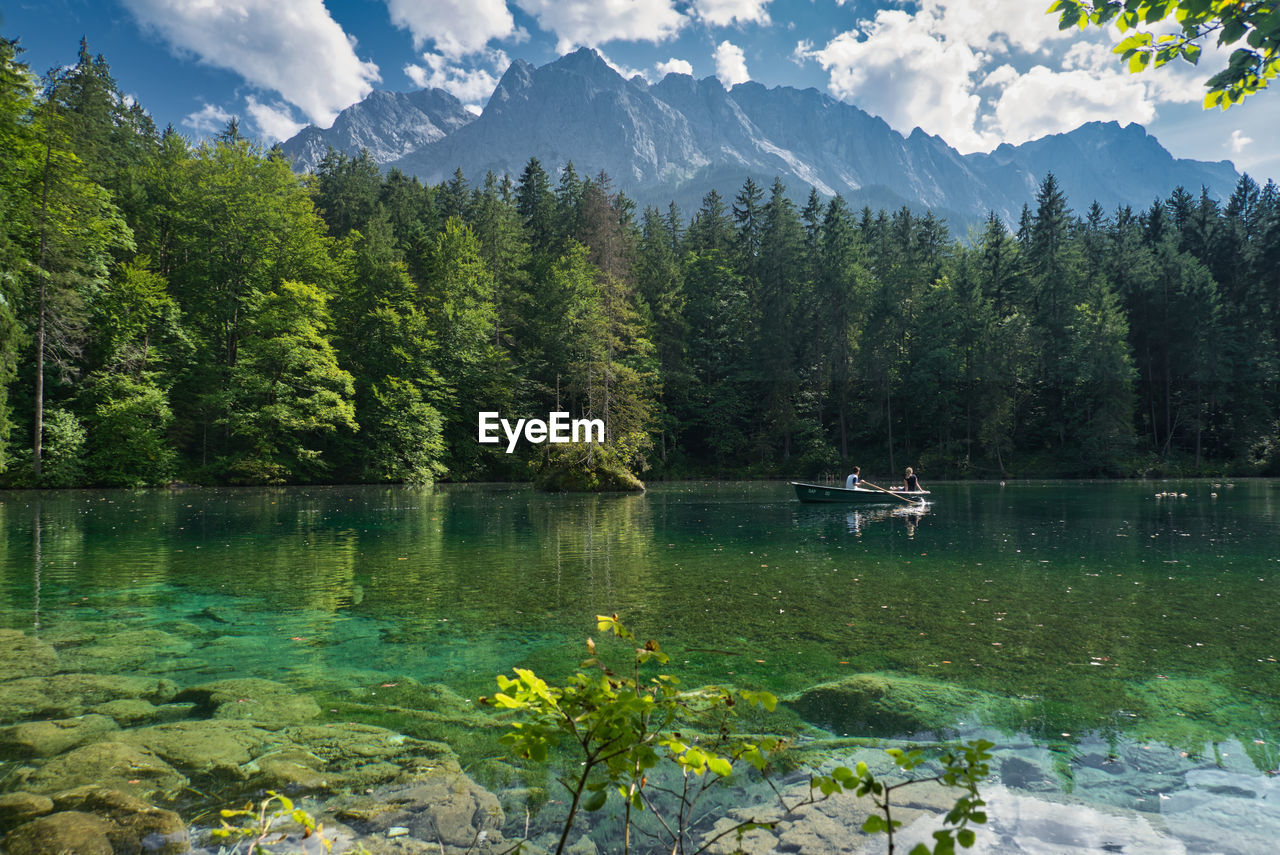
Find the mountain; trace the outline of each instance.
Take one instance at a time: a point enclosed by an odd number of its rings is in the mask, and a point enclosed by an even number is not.
[[[961,227],[980,221],[992,210],[1012,224],[1047,172],[1053,171],[1072,205],[1081,210],[1096,198],[1108,212],[1121,204],[1144,206],[1180,185],[1196,193],[1202,186],[1219,199],[1229,195],[1239,177],[1230,162],[1211,163],[1174,158],[1138,124],[1096,123],[1017,146],[1005,144],[989,153],[962,155],[940,138],[917,129],[905,137],[879,118],[813,89],[769,88],[750,81],[726,90],[718,79],[672,74],[652,86],[640,78],[624,79],[594,51],[584,48],[538,68],[518,59],[507,70],[479,118],[459,118],[447,129],[419,143],[397,123],[398,115],[369,103],[375,98],[416,98],[378,93],[344,112],[329,132],[313,132],[337,139],[340,122],[348,138],[381,141],[378,151],[366,142],[375,159],[432,183],[444,181],[460,168],[475,183],[490,171],[518,176],[532,155],[552,172],[571,160],[580,176],[608,172],[617,187],[642,204],[664,205],[674,199],[688,214],[711,188],[730,198],[749,176],[766,187],[778,176],[799,199],[812,187],[825,196],[841,193],[854,207],[930,209]],[[284,145],[293,152],[309,129]],[[309,142],[309,163],[315,163],[315,142]],[[308,161],[294,157],[301,169]]]
[[[429,89],[406,93],[374,91],[362,101],[342,111],[328,130],[310,125],[281,145],[296,170],[307,171],[314,169],[330,147],[354,155],[366,148],[374,160],[380,164],[395,160],[443,138],[476,118],[458,99],[441,89]]]

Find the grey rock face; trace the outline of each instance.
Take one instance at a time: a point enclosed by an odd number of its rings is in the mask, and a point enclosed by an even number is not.
[[[639,78],[624,79],[595,52],[584,48],[539,68],[519,59],[508,68],[482,114],[475,119],[441,91],[398,94],[379,92],[344,112],[328,132],[310,128],[283,145],[298,169],[314,166],[327,144],[353,153],[363,145],[382,166],[393,166],[432,184],[446,180],[459,168],[475,184],[488,172],[518,176],[531,156],[552,174],[571,160],[580,176],[608,172],[617,187],[642,204],[678,203],[688,214],[711,188],[731,197],[749,176],[766,188],[777,176],[798,199],[812,187],[825,196],[841,193],[853,207],[930,209],[959,227],[982,220],[990,210],[1012,224],[1025,204],[1033,204],[1037,186],[1051,170],[1074,208],[1081,211],[1096,199],[1109,214],[1122,204],[1144,207],[1179,186],[1225,200],[1239,178],[1231,164],[1176,159],[1140,126],[1098,122],[1018,146],[1004,145],[989,153],[962,155],[943,140],[917,129],[905,137],[880,119],[813,89],[767,88],[751,81],[726,90],[717,79],[674,74],[651,86]]]
[[[377,163],[388,163],[442,138],[476,118],[455,97],[438,88],[405,93],[375,91],[362,101],[342,111],[328,130],[309,126],[281,145],[296,170],[307,171],[315,168],[330,148],[355,156],[364,148]]]

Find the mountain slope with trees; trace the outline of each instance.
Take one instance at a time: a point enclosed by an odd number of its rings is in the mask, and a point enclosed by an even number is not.
[[[202,483],[425,482],[435,479],[525,479],[582,465],[661,476],[810,476],[848,469],[914,466],[927,477],[1280,471],[1280,188],[1242,177],[1225,202],[1179,188],[1140,209],[1074,203],[1050,173],[1010,229],[994,210],[970,237],[959,241],[937,214],[865,208],[811,190],[801,205],[781,178],[706,193],[695,210],[637,205],[606,175],[528,160],[517,175],[454,176],[431,186],[362,156],[329,152],[311,175],[297,176],[279,149],[264,150],[242,139],[234,122],[217,138],[195,146],[121,96],[105,60],[82,45],[77,63],[38,83],[20,61],[14,42],[0,42],[0,393],[0,481],[9,486],[142,485],[178,478]],[[604,446],[523,445],[516,455],[475,442],[479,410],[529,418],[559,409],[606,424]]]

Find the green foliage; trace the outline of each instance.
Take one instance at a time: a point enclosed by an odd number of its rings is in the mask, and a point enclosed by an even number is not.
[[[15,455],[8,474],[9,484],[19,487],[64,488],[85,484],[84,453],[86,442],[86,431],[78,418],[67,409],[55,408],[46,411],[42,426],[42,452],[43,464],[38,475],[34,469],[32,448],[25,448]]]
[[[232,458],[226,469],[232,483],[281,483],[294,479],[310,480],[325,471],[324,444],[328,437],[340,430],[357,430],[352,396],[354,391],[351,375],[339,367],[334,349],[325,334],[328,324],[327,297],[316,285],[287,281],[252,304],[256,318],[240,347],[239,360],[233,369],[224,422],[232,436],[241,441],[244,451]]]
[[[733,775],[735,764],[746,764],[762,771],[779,743],[774,739],[749,740],[733,734],[731,722],[738,702],[772,711],[778,701],[772,694],[711,687],[684,689],[674,675],[652,672],[654,667],[668,664],[669,658],[652,639],[632,648],[632,657],[624,673],[617,673],[598,655],[595,641],[587,639],[588,657],[563,686],[552,686],[528,669],[514,669],[514,677],[498,676],[499,692],[483,702],[518,715],[503,739],[521,758],[545,763],[559,747],[571,748],[578,759],[562,783],[570,795],[570,804],[556,853],[563,851],[579,810],[598,811],[613,796],[625,806],[629,850],[631,815],[648,810],[662,816],[666,812],[648,782],[658,765],[672,765],[686,783],[674,821],[661,820],[671,845],[683,851],[688,830],[683,823],[689,811],[710,786]],[[597,615],[597,629],[627,643],[636,643],[635,635],[613,615]],[[723,722],[719,729],[707,734],[701,727],[710,719]]]
[[[365,441],[373,446],[367,451],[365,477],[369,480],[423,485],[431,483],[446,470],[441,462],[445,449],[439,412],[426,401],[415,384],[397,377],[387,377],[371,386],[370,395],[374,402],[369,413],[372,426],[365,429]]]
[[[1159,67],[1179,57],[1194,65],[1199,63],[1204,43],[1216,34],[1216,44],[1223,46],[1244,43],[1232,52],[1226,67],[1213,74],[1206,82],[1205,110],[1218,106],[1224,109],[1265,88],[1280,69],[1280,11],[1272,0],[1133,0],[1054,0],[1046,12],[1059,15],[1059,29],[1114,26],[1120,33],[1129,33],[1113,49],[1133,73]],[[1138,28],[1172,20],[1179,32],[1152,33]]]
[[[254,483],[524,478],[539,471],[555,489],[636,486],[632,474],[790,477],[913,464],[929,477],[1133,474],[1153,466],[1250,473],[1274,466],[1280,354],[1280,298],[1272,284],[1280,259],[1280,189],[1244,178],[1226,202],[1177,190],[1147,210],[1075,213],[1051,176],[1011,232],[995,214],[968,240],[954,241],[939,218],[907,209],[875,212],[812,193],[798,210],[784,185],[746,181],[731,199],[709,192],[687,226],[678,210],[636,212],[605,174],[583,178],[569,164],[552,175],[533,159],[517,179],[489,174],[475,187],[461,174],[433,188],[397,172],[381,175],[369,158],[332,153],[310,178],[295,176],[282,158],[244,141],[235,129],[194,148],[171,129],[158,136],[140,108],[122,99],[105,60],[82,47],[39,96],[14,42],[0,45],[0,351],[0,470],[11,469],[18,436],[31,439],[28,482],[38,478],[44,408],[72,411],[88,429],[86,475],[104,483],[140,483],[172,469],[186,478]],[[1219,33],[1265,51],[1275,15],[1260,4],[1116,2],[1054,5],[1075,24],[1085,23],[1152,23],[1180,13],[1182,25],[1212,26],[1205,14],[1240,18],[1244,30]],[[605,449],[497,448],[476,443],[476,414],[483,409],[529,418],[556,410],[605,422]],[[142,422],[149,431],[112,433],[94,425]]]
[[[698,844],[693,838],[693,809],[710,788],[730,780],[744,768],[767,775],[773,755],[784,747],[779,740],[750,738],[737,733],[735,721],[739,704],[772,712],[778,701],[771,693],[708,686],[686,690],[675,676],[653,670],[669,664],[669,658],[652,639],[641,644],[616,615],[597,615],[597,629],[631,646],[631,660],[622,674],[611,668],[591,638],[586,639],[588,657],[563,686],[552,685],[528,669],[515,668],[512,677],[497,675],[499,692],[481,702],[516,715],[502,739],[518,756],[536,763],[551,763],[560,751],[568,751],[562,784],[571,798],[556,852],[562,853],[580,811],[598,812],[613,798],[623,806],[624,851],[630,851],[633,825],[645,811],[654,816],[666,849],[675,852],[700,852],[726,836],[776,825],[747,819]],[[987,821],[978,787],[988,774],[992,743],[979,740],[928,755],[925,750],[887,750],[906,778],[889,783],[871,773],[864,762],[810,778],[808,797],[791,804],[778,795],[785,817],[806,806],[843,792],[871,798],[880,814],[871,815],[862,828],[866,833],[887,833],[892,854],[894,833],[902,824],[892,816],[892,794],[903,787],[934,782],[964,790],[945,817],[932,849],[922,844],[911,851],[915,855],[948,855],[974,844],[973,826]],[[668,767],[684,782],[676,788],[664,788],[650,781]],[[934,774],[919,775],[926,763],[937,764]]]
[[[993,743],[981,739],[946,749],[932,761],[942,769],[935,774],[918,777],[918,769],[932,762],[924,749],[903,750],[895,748],[885,750],[902,773],[912,773],[903,780],[889,783],[870,772],[865,762],[858,762],[854,768],[838,766],[830,774],[814,776],[810,784],[811,792],[820,793],[823,798],[842,792],[849,792],[861,797],[870,797],[880,813],[869,815],[861,828],[868,834],[885,833],[889,838],[888,852],[894,852],[893,836],[902,822],[893,818],[892,794],[897,790],[919,784],[936,783],[964,790],[944,817],[944,826],[933,833],[934,843],[932,848],[922,843],[912,848],[910,855],[954,855],[957,846],[967,849],[975,845],[976,833],[971,826],[985,824],[987,817],[978,787],[988,775]]]
[[[225,809],[220,811],[221,827],[210,832],[212,837],[233,843],[228,855],[280,852],[276,847],[288,843],[296,843],[296,851],[312,853],[317,851],[316,843],[326,852],[332,851],[333,842],[324,835],[323,827],[310,812],[295,805],[291,799],[274,791],[267,791],[266,798],[256,804],[251,803],[240,809]],[[292,833],[280,830],[286,823],[292,823],[301,833]],[[355,855],[368,854],[363,845],[358,844],[354,850],[348,850]],[[228,820],[242,821],[242,824],[234,824]]]
[[[583,447],[572,445],[552,446],[540,460],[534,479],[535,488],[549,492],[644,492],[644,484],[621,462],[627,458],[609,445],[599,445],[592,443]]]
[[[31,120],[35,108],[34,79],[25,65],[17,61],[18,49],[16,41],[0,38],[0,151],[5,153],[0,159],[0,473],[4,472],[8,465],[10,433],[13,425],[8,387],[17,375],[19,355],[26,344],[18,317],[25,282],[19,272],[25,259],[23,251],[24,237],[32,226],[31,217],[33,210],[27,190],[31,177],[38,167],[38,145]]]
[[[85,459],[85,475],[90,483],[116,487],[134,487],[163,483],[173,476],[177,454],[167,440],[166,431],[174,419],[165,392],[150,381],[117,374],[104,374],[90,377],[81,396],[86,407],[87,441]]]

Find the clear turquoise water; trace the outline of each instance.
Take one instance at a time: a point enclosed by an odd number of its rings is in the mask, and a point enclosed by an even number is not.
[[[1255,769],[1274,769],[1280,727],[1280,482],[936,484],[928,512],[800,505],[786,484],[656,484],[645,496],[545,496],[523,486],[491,485],[420,490],[370,487],[0,494],[0,625],[50,636],[159,629],[193,644],[180,650],[139,649],[133,658],[81,662],[86,668],[163,673],[184,685],[230,675],[268,676],[309,690],[374,685],[403,676],[447,684],[470,698],[493,690],[493,675],[520,664],[554,676],[575,666],[596,614],[617,612],[641,635],[660,639],[686,678],[766,688],[783,695],[861,671],[921,677],[1022,699],[1034,707],[1024,729],[1041,743],[1087,734],[1156,741],[1194,753],[1219,740],[1247,746]]]

